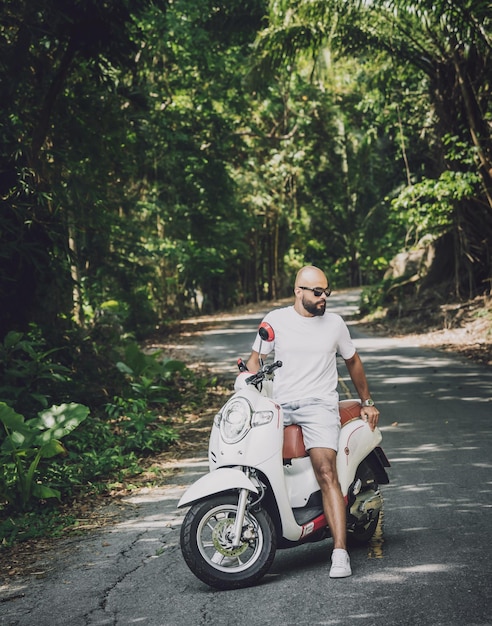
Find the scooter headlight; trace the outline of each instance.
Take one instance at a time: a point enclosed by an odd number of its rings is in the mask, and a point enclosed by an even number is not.
[[[232,444],[238,442],[244,437],[251,427],[251,415],[252,411],[249,402],[244,398],[239,397],[231,400],[225,405],[221,413],[220,424],[220,430],[223,440],[227,443]]]

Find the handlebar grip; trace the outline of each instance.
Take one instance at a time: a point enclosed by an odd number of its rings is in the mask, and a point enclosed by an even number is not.
[[[240,358],[237,360],[237,364],[240,372],[243,372],[248,371],[248,370],[242,358]]]

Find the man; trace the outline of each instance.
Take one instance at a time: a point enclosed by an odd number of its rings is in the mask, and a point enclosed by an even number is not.
[[[340,354],[344,360],[353,383],[362,402],[361,415],[373,430],[378,422],[379,412],[372,401],[363,365],[351,339],[347,326],[339,315],[326,311],[326,300],[330,294],[327,277],[318,267],[307,266],[298,271],[294,288],[295,300],[294,305],[271,311],[265,318],[275,331],[275,340],[271,343],[262,343],[262,359],[275,349],[275,359],[282,360],[283,366],[276,371],[274,383],[274,397],[283,408],[285,425],[296,423],[302,427],[305,442],[322,495],[324,512],[333,538],[333,548],[330,578],[342,578],[351,575],[350,559],[346,549],[346,510],[336,471],[336,456],[340,427],[337,386],[338,382],[336,355]],[[257,371],[260,366],[259,343],[258,335],[247,363],[248,370]]]

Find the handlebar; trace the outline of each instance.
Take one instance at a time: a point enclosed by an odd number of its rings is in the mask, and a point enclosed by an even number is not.
[[[245,380],[246,384],[251,384],[255,385],[263,381],[267,375],[272,374],[278,368],[282,367],[282,361],[277,361],[269,365],[263,365],[256,373],[249,377]]]

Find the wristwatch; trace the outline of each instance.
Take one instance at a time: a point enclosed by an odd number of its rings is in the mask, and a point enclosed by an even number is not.
[[[370,397],[362,402],[362,406],[365,407],[374,406],[375,404],[374,402]]]

